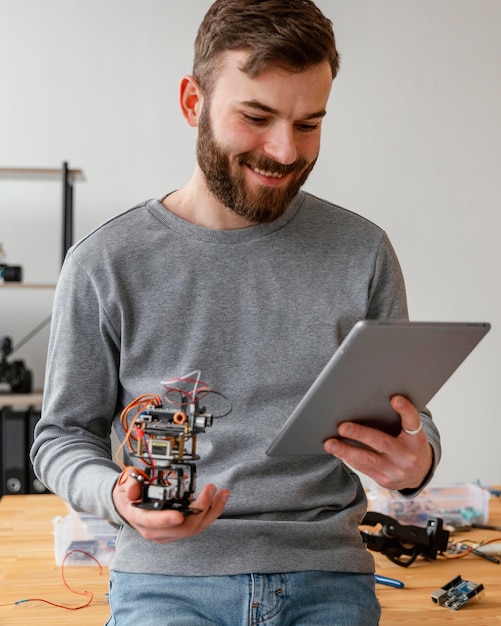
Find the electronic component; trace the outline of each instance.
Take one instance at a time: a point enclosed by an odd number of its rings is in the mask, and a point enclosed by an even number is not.
[[[473,599],[478,600],[480,595],[484,590],[483,584],[479,584],[464,580],[459,575],[431,595],[432,601],[437,604],[453,610],[458,610]]]
[[[99,545],[97,541],[93,540],[81,540],[77,541],[72,541],[67,550],[67,554],[71,552],[74,553],[72,556],[74,560],[84,560],[90,556],[94,557],[98,554]]]
[[[476,548],[463,543],[459,544],[460,548],[475,555],[483,558],[487,560],[496,564],[500,564],[500,560],[494,556],[488,553]]]
[[[494,543],[481,544],[477,545],[475,549],[475,553],[481,553],[482,555],[495,556],[501,556],[501,543],[498,542]]]
[[[363,540],[367,545],[368,549],[381,552],[394,563],[403,567],[407,567],[412,564],[419,555],[430,560],[435,560],[438,553],[444,552],[447,548],[449,536],[449,532],[443,529],[443,520],[439,518],[429,517],[426,528],[410,525],[403,525],[387,515],[370,511],[366,515],[362,522],[361,526],[381,526],[380,532],[372,533],[362,530],[361,532]],[[405,554],[405,560],[401,558]]]

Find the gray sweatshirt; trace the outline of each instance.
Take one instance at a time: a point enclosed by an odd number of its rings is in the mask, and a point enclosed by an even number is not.
[[[77,510],[90,512],[120,526],[113,569],[128,572],[205,575],[312,570],[373,572],[373,558],[364,546],[358,528],[367,506],[359,476],[333,456],[268,458],[264,451],[354,323],[363,318],[407,318],[405,289],[399,265],[389,239],[379,227],[357,215],[301,191],[283,216],[273,222],[236,230],[210,230],[181,220],[155,199],[139,205],[105,223],[69,250],[56,290],[42,415],[31,454],[38,477]],[[231,401],[232,411],[198,436],[197,491],[207,482],[232,491],[223,516],[198,536],[162,546],[146,540],[120,518],[110,496],[120,470],[112,457],[110,435],[112,427],[123,440],[119,416],[122,408],[142,393],[162,393],[160,381],[180,376],[201,369],[203,380]],[[430,416],[421,415],[437,464],[440,457],[439,437]],[[221,406],[211,407],[208,397],[206,409],[221,412]]]

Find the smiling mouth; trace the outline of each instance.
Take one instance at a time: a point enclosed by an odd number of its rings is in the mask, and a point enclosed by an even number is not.
[[[259,175],[269,178],[272,178],[279,179],[283,178],[286,174],[276,172],[268,171],[255,167],[251,167],[252,171],[253,171]]]

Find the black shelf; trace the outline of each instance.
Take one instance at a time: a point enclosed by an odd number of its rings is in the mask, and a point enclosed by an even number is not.
[[[74,186],[74,182],[86,180],[81,169],[70,169],[68,162],[63,162],[61,168],[16,167],[0,167],[0,178],[13,180],[17,179],[22,180],[56,180],[61,182],[62,186],[62,262],[64,260],[66,253],[73,242],[73,220]]]

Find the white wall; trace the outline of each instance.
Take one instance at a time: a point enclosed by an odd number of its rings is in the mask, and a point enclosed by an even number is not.
[[[333,21],[343,59],[341,73],[335,82],[324,132],[322,156],[306,188],[364,215],[386,228],[399,255],[406,277],[412,319],[491,321],[493,330],[430,404],[443,436],[444,458],[435,480],[501,482],[501,462],[497,444],[501,438],[501,418],[497,401],[501,344],[500,231],[501,95],[499,72],[501,61],[501,2],[494,0],[319,0],[318,4]],[[180,77],[191,70],[193,36],[211,0],[184,2],[163,0],[0,0],[0,166],[58,166],[65,160],[84,170],[87,179],[76,187],[75,238],[79,238],[106,219],[148,197],[158,196],[186,182],[192,170],[194,137],[177,110],[177,88]],[[0,181],[0,240],[8,254],[7,263],[24,265],[26,281],[56,281],[60,257],[60,188],[55,182]],[[10,334],[16,343],[50,313],[51,292],[25,292],[0,290],[0,334]],[[35,372],[37,386],[42,385],[47,328],[17,353]]]

